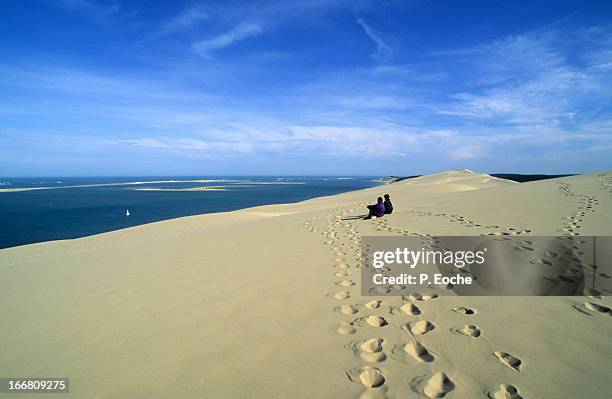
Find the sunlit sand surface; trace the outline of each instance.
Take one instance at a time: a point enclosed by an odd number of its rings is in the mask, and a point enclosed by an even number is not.
[[[70,377],[71,396],[81,398],[407,398],[605,398],[611,393],[612,323],[610,297],[457,297],[418,293],[405,298],[360,296],[360,236],[365,235],[610,235],[612,223],[612,173],[600,173],[519,184],[468,171],[451,171],[358,191],[291,204],[266,206],[232,212],[181,218],[79,239],[30,245],[0,251],[1,376],[43,376]],[[365,205],[388,192],[396,205],[394,213],[382,219],[364,220],[344,218],[363,214]]]

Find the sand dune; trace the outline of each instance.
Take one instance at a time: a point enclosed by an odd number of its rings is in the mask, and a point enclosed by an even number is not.
[[[80,239],[30,245],[0,251],[0,313],[3,317],[0,339],[3,345],[0,376],[47,376],[70,377],[72,396],[80,398],[241,398],[379,398],[422,397],[437,398],[607,398],[611,389],[611,298],[594,293],[593,297],[439,297],[435,292],[417,293],[408,297],[361,297],[359,284],[360,240],[361,235],[610,235],[612,223],[612,172],[570,177],[520,184],[469,171],[452,171],[397,182],[389,185],[301,202],[171,220]],[[364,213],[364,206],[383,193],[390,193],[397,211],[388,217],[368,221],[345,218]]]

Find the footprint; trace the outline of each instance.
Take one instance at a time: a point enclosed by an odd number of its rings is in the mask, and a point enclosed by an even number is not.
[[[349,275],[350,274],[346,271],[338,271],[333,274],[335,278],[336,277],[345,277]]]
[[[335,284],[339,286],[346,287],[350,287],[355,285],[355,283],[351,280],[340,280],[342,281],[337,281]]]
[[[403,351],[419,362],[430,362],[434,360],[434,356],[431,354],[429,352],[424,346],[419,343],[415,341],[411,341],[411,342],[403,346]]]
[[[427,333],[435,328],[435,327],[430,321],[426,320],[423,320],[412,323],[409,323],[408,326],[409,330],[414,334],[418,335],[422,335]]]
[[[419,308],[415,305],[411,303],[407,303],[403,305],[399,308],[405,313],[411,315],[417,315],[421,314],[421,312]]]
[[[363,385],[369,388],[381,386],[385,381],[383,376],[379,369],[375,368],[371,368],[367,368],[363,368],[365,369],[360,373],[359,378]]]
[[[441,398],[445,397],[447,393],[451,392],[455,387],[454,383],[450,380],[446,374],[442,372],[438,372],[431,377],[428,381],[423,391],[426,396],[431,399],[436,398]]]
[[[471,337],[476,338],[481,336],[481,330],[475,325],[464,325],[466,326],[458,327],[451,330],[459,334]]]
[[[542,265],[552,266],[552,262],[549,261],[544,259],[537,259],[530,261],[531,264]]]
[[[422,295],[417,293],[412,293],[414,294],[409,294],[408,296],[404,296],[403,295],[402,300],[406,300],[415,301],[420,300],[422,299]]]
[[[389,293],[392,291],[390,287],[384,286],[377,286],[379,287],[371,288],[367,292],[373,295],[380,295],[380,294],[384,295]]]
[[[369,316],[364,319],[364,320],[367,324],[373,327],[382,327],[387,325],[388,324],[386,320],[381,316]]]
[[[362,351],[370,353],[377,353],[382,351],[382,344],[384,340],[381,338],[371,338],[364,341],[363,342],[359,347]]]
[[[426,293],[421,295],[421,300],[424,301],[425,301],[437,298],[438,296],[438,294],[432,293]]]
[[[356,314],[358,311],[357,307],[353,305],[350,305],[346,304],[348,305],[343,305],[335,308],[334,310],[342,314],[349,315]]]
[[[358,383],[363,385],[368,388],[373,388],[383,386],[385,379],[380,369],[370,366],[364,366],[362,367],[354,368],[346,372],[346,374],[350,381]]]
[[[382,302],[381,300],[372,300],[364,305],[366,308],[371,309],[375,309],[379,308]]]
[[[521,360],[505,352],[498,351],[493,354],[502,362],[502,363],[514,370],[518,372],[520,372],[520,370]]]
[[[511,385],[501,384],[496,392],[489,392],[488,397],[491,399],[522,399],[518,392],[518,389]]]
[[[371,362],[380,362],[386,360],[386,355],[383,351],[382,342],[383,344],[383,338],[372,338],[364,341],[359,347],[361,351],[360,355],[362,359]]]
[[[590,297],[588,298],[600,299],[602,294],[601,291],[598,290],[593,288],[585,288],[583,292],[583,295]]]
[[[601,313],[607,314],[611,314],[611,310],[609,307],[591,302],[585,302],[584,305],[587,309]]]
[[[347,299],[350,298],[350,293],[346,291],[341,291],[334,294],[333,293],[333,298],[339,300]]]
[[[355,327],[350,323],[346,322],[342,322],[338,328],[337,327],[336,332],[340,335],[349,335],[355,333],[356,331]]]
[[[464,314],[469,315],[477,314],[478,313],[477,309],[473,308],[465,307],[456,307],[452,309],[455,312]]]

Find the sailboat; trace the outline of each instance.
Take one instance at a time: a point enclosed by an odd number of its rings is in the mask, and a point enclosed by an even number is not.
[[[125,217],[126,216],[130,216],[130,214],[129,209],[126,209]]]

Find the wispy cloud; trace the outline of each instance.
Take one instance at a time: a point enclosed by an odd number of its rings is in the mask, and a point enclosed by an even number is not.
[[[450,63],[463,63],[468,68],[467,79],[472,80],[469,90],[449,94],[449,103],[435,105],[437,113],[444,115],[493,121],[506,124],[533,128],[537,126],[557,127],[569,123],[578,124],[588,122],[594,111],[610,102],[608,87],[612,84],[612,73],[604,67],[612,62],[612,53],[595,47],[600,40],[610,40],[610,35],[601,31],[599,37],[592,37],[575,45],[564,36],[550,30],[513,36],[471,49],[448,54]],[[584,53],[590,54],[585,60],[580,59]]]
[[[199,4],[197,5],[191,5],[185,8],[177,15],[172,18],[162,25],[159,31],[153,36],[160,37],[169,35],[191,28],[209,17],[209,15],[205,7]]]
[[[100,104],[107,103],[116,103],[126,100],[139,100],[143,102],[150,100],[182,100],[191,99],[202,100],[204,95],[173,89],[169,89],[168,84],[159,79],[146,78],[131,75],[121,77],[116,75],[100,74],[92,72],[59,67],[40,68],[25,66],[16,67],[0,67],[0,87],[7,89],[18,89],[23,92],[30,90],[46,96],[57,95],[64,99],[75,98],[86,98],[95,99]]]
[[[280,126],[272,129],[268,123],[255,128],[254,123],[247,127],[236,125],[214,130],[208,129],[187,135],[171,135],[115,140],[104,140],[102,144],[130,146],[161,151],[202,153],[214,156],[225,154],[262,154],[275,155],[282,154],[359,157],[377,158],[400,157],[408,156],[433,161],[445,160],[459,164],[463,162],[495,158],[510,152],[519,152],[526,146],[543,150],[549,148],[564,149],[571,148],[578,142],[590,143],[591,148],[608,149],[612,144],[609,130],[589,134],[581,133],[561,133],[557,130],[541,130],[535,135],[531,132],[511,129],[494,132],[484,129],[474,131],[462,130],[441,130],[409,127],[397,125],[378,126],[284,125],[282,121],[277,121]]]
[[[380,36],[371,26],[367,24],[363,18],[359,18],[356,22],[362,27],[368,37],[373,41],[376,46],[376,51],[372,54],[372,58],[374,58],[378,63],[383,63],[389,60],[393,53],[393,51],[383,40]]]
[[[163,137],[158,137],[154,138],[144,138],[120,140],[101,140],[100,144],[117,145],[129,145],[146,149],[163,150],[173,152],[190,152],[212,154],[228,153],[247,154],[254,153],[256,148],[257,143],[214,140],[205,140],[197,138],[187,138],[181,137],[177,138]]]
[[[211,58],[211,51],[222,49],[230,46],[237,42],[247,39],[247,38],[261,34],[264,30],[263,25],[256,23],[243,23],[226,32],[208,39],[203,40],[193,44],[194,51],[205,58]]]
[[[470,145],[456,148],[449,151],[449,156],[454,160],[468,160],[478,158],[482,156],[482,150],[481,146],[477,145]]]
[[[263,128],[249,128],[245,131],[225,130],[202,132],[198,135],[206,137],[152,137],[118,140],[104,140],[105,144],[131,145],[146,148],[171,151],[190,151],[214,154],[218,152],[231,153],[290,154],[302,154],[307,155],[315,153],[322,155],[339,156],[365,156],[378,157],[382,156],[399,155],[401,150],[409,145],[415,146],[417,142],[417,135],[405,131],[389,129],[378,129],[356,126],[348,127],[326,126],[309,126],[293,125],[274,130]]]

